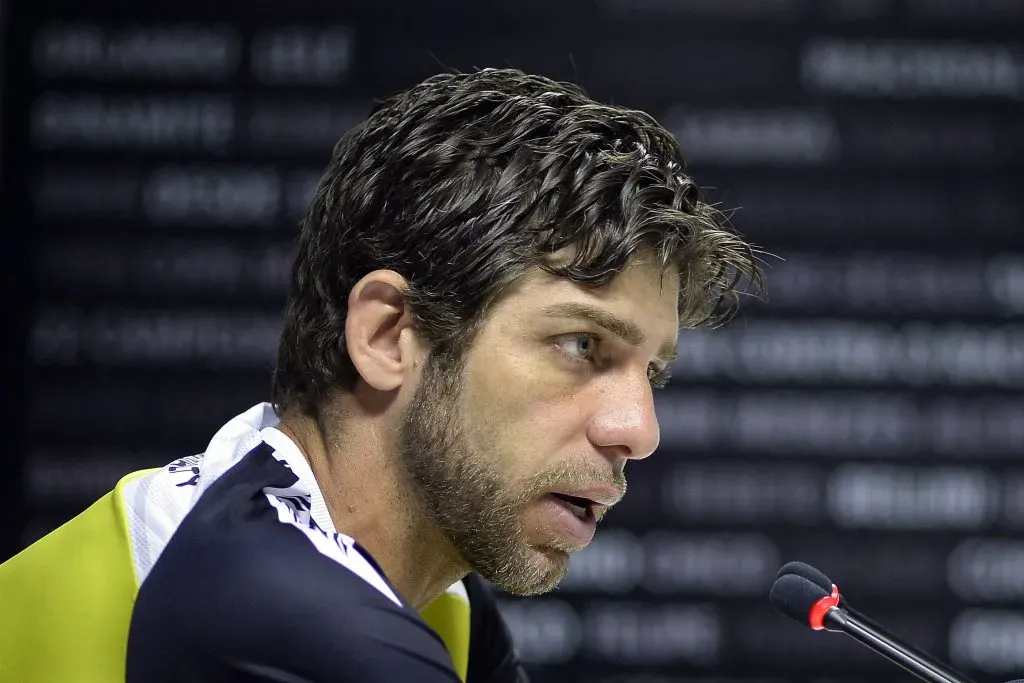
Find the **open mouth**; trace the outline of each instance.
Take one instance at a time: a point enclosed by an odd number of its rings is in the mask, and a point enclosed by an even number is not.
[[[557,499],[576,517],[583,520],[592,519],[594,516],[593,507],[595,504],[593,500],[557,493],[550,494]]]

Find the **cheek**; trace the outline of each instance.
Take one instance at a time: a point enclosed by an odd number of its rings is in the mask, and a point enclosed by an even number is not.
[[[472,364],[463,396],[467,416],[474,423],[466,426],[482,437],[480,446],[502,456],[501,470],[512,475],[528,475],[567,457],[572,443],[582,439],[586,425],[585,396],[578,386],[569,383],[564,375],[545,368],[544,360],[511,353],[497,353]]]

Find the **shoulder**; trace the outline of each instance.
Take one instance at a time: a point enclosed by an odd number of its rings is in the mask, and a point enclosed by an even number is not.
[[[350,539],[326,533],[305,521],[300,508],[289,507],[287,498],[263,495],[262,486],[241,486],[240,482],[253,479],[244,469],[260,466],[258,461],[246,461],[219,481],[198,501],[168,541],[140,587],[128,634],[128,680],[155,683],[180,679],[200,681],[223,680],[226,671],[274,671],[266,677],[238,677],[230,680],[274,680],[280,671],[293,677],[279,680],[401,680],[457,681],[441,640],[394,593],[369,556]],[[173,661],[176,674],[168,673],[168,661]]]

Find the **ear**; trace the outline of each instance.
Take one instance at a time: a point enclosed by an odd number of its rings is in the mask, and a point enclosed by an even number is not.
[[[388,270],[375,270],[363,277],[350,291],[345,329],[345,341],[348,353],[360,377],[370,386],[380,391],[392,391],[398,389],[414,370],[424,351],[414,328],[412,315],[404,296],[408,282],[398,273]]]

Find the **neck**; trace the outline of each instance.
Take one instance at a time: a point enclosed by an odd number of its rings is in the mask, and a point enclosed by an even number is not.
[[[450,543],[429,519],[400,462],[392,438],[388,439],[377,416],[360,415],[357,411],[345,411],[345,428],[340,433],[324,432],[314,418],[306,415],[286,415],[279,426],[296,444],[309,463],[325,501],[336,530],[352,537],[370,552],[394,587],[418,610],[422,610],[456,581],[466,574],[467,570]]]

